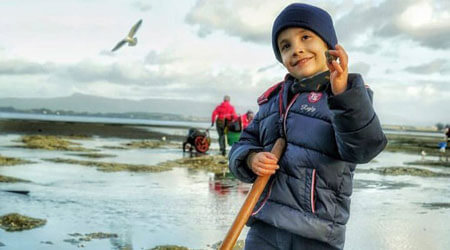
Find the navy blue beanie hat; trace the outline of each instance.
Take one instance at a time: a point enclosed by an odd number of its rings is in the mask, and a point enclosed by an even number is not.
[[[277,43],[277,39],[280,32],[289,27],[300,27],[308,29],[314,32],[323,39],[323,40],[330,48],[334,48],[337,43],[337,37],[334,28],[332,18],[325,10],[311,5],[299,3],[294,3],[286,7],[277,17],[274,22],[272,32],[272,46],[276,57],[278,61],[282,62],[282,60]]]

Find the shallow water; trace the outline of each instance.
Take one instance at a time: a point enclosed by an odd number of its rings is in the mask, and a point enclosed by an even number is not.
[[[207,249],[209,245],[222,239],[245,198],[249,185],[230,180],[216,181],[214,175],[203,171],[178,168],[161,173],[101,172],[94,168],[68,164],[47,162],[40,159],[59,157],[86,160],[95,160],[60,152],[9,147],[20,136],[3,134],[0,138],[0,151],[3,156],[18,157],[33,161],[34,164],[0,167],[0,174],[30,180],[34,183],[0,184],[0,189],[30,190],[29,196],[0,192],[0,215],[15,212],[32,217],[48,219],[45,226],[31,230],[12,233],[0,230],[0,242],[6,245],[3,249],[79,249],[78,244],[83,244],[84,249],[118,249],[125,247],[132,249],[146,249],[163,244],[176,244],[195,249]],[[355,173],[350,220],[347,226],[346,249],[450,249],[450,208],[438,205],[450,203],[450,185],[447,178],[430,178],[407,176],[384,176],[375,174]],[[84,147],[99,149],[100,153],[117,155],[113,157],[97,159],[101,161],[140,164],[153,164],[182,157],[181,149],[134,149],[126,150],[104,149],[104,145],[117,146],[130,140],[95,138],[91,140],[79,140]],[[375,162],[358,166],[364,168],[400,166],[405,162],[418,160],[420,156],[385,152],[377,157]],[[74,244],[63,241],[77,238],[68,235],[72,233],[91,233],[95,232],[116,233],[120,237],[113,239],[100,239]],[[448,168],[440,168],[439,171],[449,172]],[[245,239],[246,227],[240,237]],[[423,166],[428,169],[437,169]]]

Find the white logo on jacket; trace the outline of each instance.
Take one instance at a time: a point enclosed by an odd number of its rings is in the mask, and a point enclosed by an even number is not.
[[[301,105],[301,106],[300,110],[303,111],[307,112],[311,112],[311,113],[316,111],[316,108],[312,106],[306,105],[308,104],[305,104]]]

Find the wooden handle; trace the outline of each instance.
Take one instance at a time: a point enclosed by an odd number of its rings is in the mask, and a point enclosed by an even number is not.
[[[232,250],[244,226],[251,214],[258,200],[266,185],[270,178],[270,175],[266,175],[264,176],[258,176],[251,189],[246,199],[233,223],[226,236],[219,250]],[[284,138],[279,138],[275,143],[271,151],[277,158],[279,160],[284,149],[286,143]]]

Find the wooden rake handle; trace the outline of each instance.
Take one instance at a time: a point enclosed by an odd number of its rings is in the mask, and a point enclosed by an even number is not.
[[[251,189],[247,196],[247,197],[238,214],[228,232],[219,250],[232,250],[244,226],[251,214],[260,196],[269,180],[271,175],[266,175],[264,176],[258,176]],[[286,144],[285,138],[279,138],[275,143],[271,151],[277,158],[279,160],[284,149]]]

